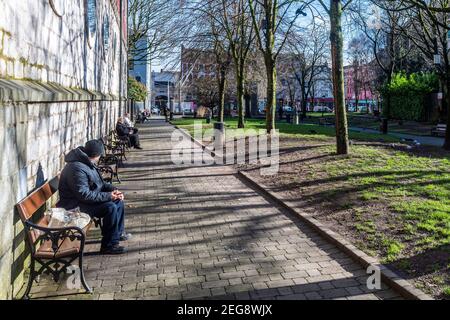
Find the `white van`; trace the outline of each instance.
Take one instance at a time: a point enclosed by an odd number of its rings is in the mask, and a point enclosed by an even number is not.
[[[332,113],[333,111],[332,109],[326,106],[314,106],[314,107],[313,111],[315,112]]]

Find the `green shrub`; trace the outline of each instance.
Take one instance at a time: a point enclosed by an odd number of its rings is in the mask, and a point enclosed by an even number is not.
[[[382,90],[383,98],[385,100],[387,99],[387,95],[390,94],[391,100],[391,105],[388,115],[385,107],[383,116],[395,119],[410,120],[418,121],[425,120],[426,116],[425,100],[426,96],[438,88],[438,78],[436,74],[432,73],[415,73],[408,75],[403,72],[399,73],[395,74],[390,84],[386,84]]]
[[[147,95],[147,90],[146,86],[139,82],[135,79],[129,76],[128,81],[128,98],[135,101],[143,101],[146,99]]]

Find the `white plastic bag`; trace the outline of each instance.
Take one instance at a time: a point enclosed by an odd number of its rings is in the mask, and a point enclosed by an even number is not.
[[[85,213],[80,212],[79,208],[76,208],[69,211],[62,208],[52,208],[46,213],[48,221],[48,228],[58,228],[69,227],[73,226],[82,229],[86,227],[90,223],[91,219],[89,215]]]

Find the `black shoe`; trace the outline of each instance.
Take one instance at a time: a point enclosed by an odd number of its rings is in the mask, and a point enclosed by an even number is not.
[[[139,146],[135,146],[135,149],[142,150],[143,148]]]
[[[126,249],[123,247],[118,245],[114,245],[110,247],[102,248],[100,249],[100,253],[103,254],[113,255],[118,254],[122,254],[126,253]]]
[[[120,237],[120,241],[126,241],[132,238],[132,234],[130,233],[123,233]]]

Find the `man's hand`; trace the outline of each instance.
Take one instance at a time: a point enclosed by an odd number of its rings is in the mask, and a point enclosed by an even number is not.
[[[122,200],[122,201],[124,200],[124,196],[123,193],[117,190],[115,190],[111,193],[112,195],[112,197],[113,201],[118,200]]]

